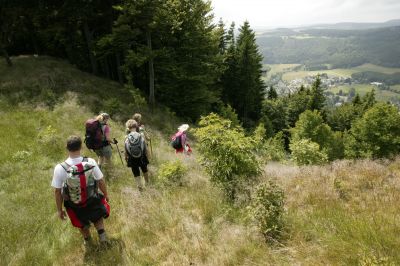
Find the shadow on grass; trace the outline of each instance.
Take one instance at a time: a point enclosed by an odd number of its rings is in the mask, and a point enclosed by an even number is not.
[[[119,265],[123,264],[123,255],[125,251],[125,243],[120,239],[114,238],[110,238],[108,243],[103,245],[97,244],[89,248],[87,248],[85,253],[84,258],[85,265]]]

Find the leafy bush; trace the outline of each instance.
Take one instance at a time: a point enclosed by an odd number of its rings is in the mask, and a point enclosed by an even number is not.
[[[328,161],[328,156],[324,151],[320,151],[320,148],[318,144],[308,139],[302,139],[294,141],[290,144],[290,148],[292,152],[292,160],[296,162],[299,166],[300,165],[322,164]]]
[[[335,135],[335,134],[328,125],[323,122],[323,119],[319,112],[315,110],[313,111],[308,110],[300,115],[299,119],[296,123],[294,128],[291,129],[292,141],[297,141],[301,139],[307,139],[318,144],[320,148],[320,151],[324,151],[328,156],[329,160],[339,159],[343,154],[343,150],[339,150],[337,149],[343,146],[338,146],[337,143],[340,139],[341,135]]]
[[[240,124],[241,124],[237,114],[235,111],[234,107],[233,109],[229,104],[227,105],[221,105],[219,112],[220,116],[223,118],[228,120],[232,122],[232,126],[240,126]]]
[[[283,133],[282,131],[279,132],[274,136],[268,139],[265,139],[266,129],[262,123],[255,129],[253,137],[256,144],[256,148],[255,149],[260,156],[266,161],[281,161],[285,159],[286,155],[284,144]]]
[[[186,167],[183,165],[181,161],[177,160],[176,161],[168,162],[165,163],[160,166],[158,172],[158,178],[162,183],[172,185],[170,184],[175,184],[182,185],[182,181],[187,171]]]
[[[351,158],[361,157],[366,158],[376,158],[389,157],[399,152],[400,148],[400,115],[396,107],[383,103],[378,103],[366,112],[361,119],[355,121],[349,133],[345,139],[345,151],[346,157]]]
[[[260,166],[254,153],[256,143],[253,138],[245,136],[243,129],[240,127],[233,127],[231,121],[224,119],[213,113],[205,117],[202,117],[199,123],[200,128],[196,129],[194,134],[198,141],[198,149],[201,156],[200,161],[211,178],[212,182],[222,187],[225,193],[230,200],[234,200],[238,185],[241,181],[250,179],[260,174]]]
[[[267,183],[261,184],[256,190],[254,195],[249,209],[251,217],[254,219],[258,227],[265,238],[266,242],[273,243],[281,237],[284,226],[284,194],[282,189],[277,186],[274,182],[270,181]]]
[[[286,156],[283,133],[284,132],[280,131],[274,137],[270,138],[265,142],[264,147],[264,156],[266,160],[271,161],[281,161],[285,160]]]

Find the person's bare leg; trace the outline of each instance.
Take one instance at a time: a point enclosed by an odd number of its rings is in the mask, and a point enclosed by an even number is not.
[[[99,156],[98,159],[98,165],[101,170],[104,165],[104,157],[103,156]]]
[[[104,225],[103,218],[100,218],[96,223],[95,221],[94,225],[98,233],[100,242],[106,242],[107,240],[107,238],[106,233],[104,229]]]
[[[143,180],[141,176],[141,175],[133,177],[135,178],[135,181],[140,192],[141,191],[142,191],[144,187]]]
[[[89,227],[83,227],[85,228],[80,228],[80,231],[82,235],[85,239],[89,237],[90,237],[90,232]]]
[[[145,182],[146,186],[149,182],[149,176],[148,172],[144,173],[143,174]]]

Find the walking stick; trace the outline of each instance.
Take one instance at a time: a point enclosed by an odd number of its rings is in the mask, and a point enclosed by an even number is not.
[[[151,155],[153,158],[153,154],[152,143],[151,139],[149,140],[150,144]]]
[[[119,148],[117,144],[118,144],[118,142],[114,137],[113,141],[114,139],[114,144],[116,145],[119,156],[122,164],[124,167],[124,165],[121,154]]]

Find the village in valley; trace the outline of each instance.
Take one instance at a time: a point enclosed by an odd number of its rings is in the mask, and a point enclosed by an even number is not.
[[[296,92],[301,86],[310,87],[314,83],[317,76],[319,76],[321,81],[321,85],[324,89],[328,104],[332,106],[339,106],[346,102],[350,102],[357,93],[361,96],[372,90],[376,93],[377,97],[400,107],[400,94],[396,86],[392,86],[380,81],[367,82],[364,80],[355,78],[351,76],[343,76],[325,73],[323,69],[319,74],[318,71],[311,71],[307,73],[303,71],[297,72],[300,68],[300,65],[293,68],[287,68],[280,72],[268,73],[272,70],[268,65],[264,73],[264,79],[268,87],[273,86],[279,95],[287,95]],[[301,73],[298,75],[293,75],[296,73]]]

